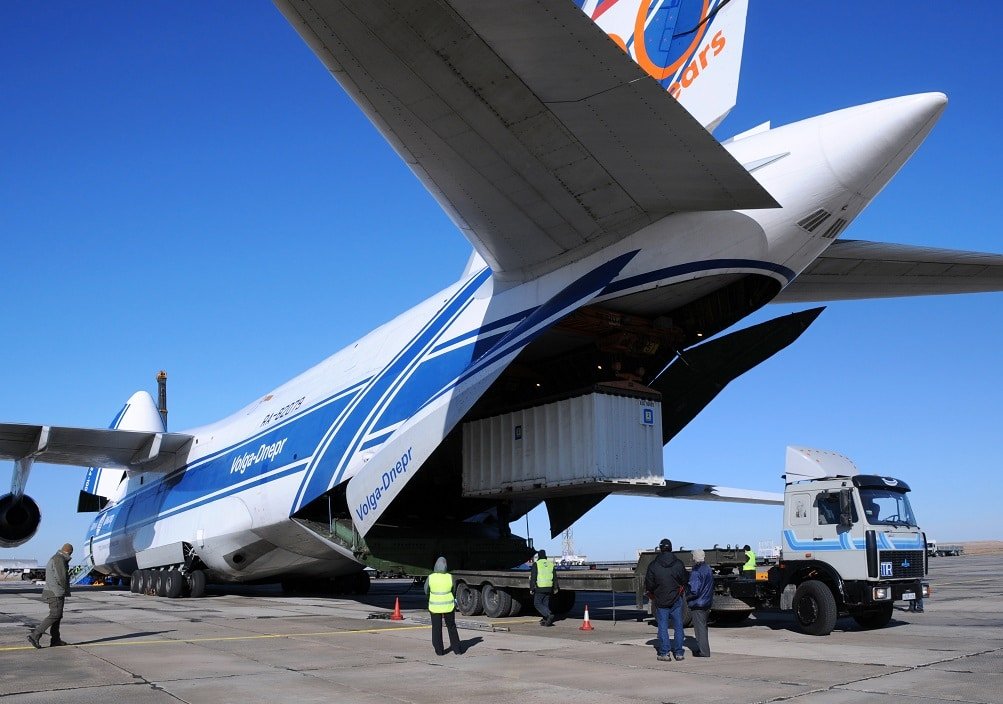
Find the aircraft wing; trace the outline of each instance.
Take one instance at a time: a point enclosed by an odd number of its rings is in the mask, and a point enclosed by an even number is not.
[[[95,429],[17,424],[0,424],[0,459],[21,460],[29,457],[36,462],[87,467],[94,466],[130,470],[152,471],[173,469],[177,455],[186,452],[193,436],[177,433],[163,433],[110,429]]]
[[[666,479],[664,485],[640,484],[609,482],[613,494],[701,500],[772,505],[783,505],[783,493],[726,487],[710,484],[696,483]]]
[[[775,303],[840,300],[1003,291],[1003,255],[971,252],[854,240],[839,240],[834,243],[774,299]]]
[[[599,248],[675,211],[780,207],[774,200],[691,115],[569,0],[511,0],[505,3],[470,0],[274,0],[287,19],[460,228],[500,279],[525,280],[558,266],[555,259],[586,246]]]

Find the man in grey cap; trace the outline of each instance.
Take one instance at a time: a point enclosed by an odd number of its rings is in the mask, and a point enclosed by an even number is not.
[[[707,622],[712,603],[714,584],[712,571],[705,561],[705,552],[701,549],[692,550],[692,556],[694,564],[689,577],[687,602],[690,609],[691,618],[698,647],[694,652],[694,657],[710,657]]]
[[[68,566],[73,550],[73,546],[67,543],[49,560],[46,566],[46,583],[41,595],[47,600],[49,607],[49,615],[26,637],[33,647],[40,648],[39,640],[46,630],[50,630],[50,647],[66,645],[60,638],[60,625],[63,614],[65,598],[70,595],[69,583]]]

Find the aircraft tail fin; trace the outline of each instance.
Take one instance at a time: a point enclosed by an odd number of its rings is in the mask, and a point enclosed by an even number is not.
[[[127,470],[102,467],[90,467],[87,472],[84,483],[79,495],[77,512],[92,512],[101,510],[112,499],[117,497],[122,489],[122,484]],[[131,396],[109,425],[110,429],[149,431],[161,433],[166,431],[163,420],[151,395],[145,391],[139,391]]]
[[[576,4],[650,75],[675,97],[709,131],[713,132],[736,104],[748,6],[748,0],[575,0]]]

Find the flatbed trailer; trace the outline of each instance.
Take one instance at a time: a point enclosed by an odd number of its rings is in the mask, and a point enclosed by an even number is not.
[[[484,614],[492,618],[514,616],[532,608],[532,597],[529,592],[530,570],[524,568],[509,570],[455,570],[451,572],[456,582],[456,598],[458,611],[467,616]],[[646,605],[644,579],[648,566],[658,553],[654,551],[641,552],[633,567],[618,567],[603,569],[559,569],[555,572],[559,591],[552,596],[550,605],[553,612],[561,616],[571,610],[579,592],[601,592],[609,594],[634,594],[636,609],[644,609]],[[711,615],[719,622],[745,619],[754,610],[751,606],[730,596],[729,585],[746,559],[744,550],[711,548],[705,550],[707,562],[714,572],[716,591]],[[674,552],[689,570],[692,566],[691,553],[688,549]],[[614,619],[616,615],[614,598]]]

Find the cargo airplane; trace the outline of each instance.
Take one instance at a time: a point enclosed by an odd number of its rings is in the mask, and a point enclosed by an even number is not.
[[[748,0],[515,0],[501,4],[476,0],[275,0],[290,24],[440,204],[474,249],[458,281],[305,372],[215,424],[169,433],[149,393],[135,393],[108,429],[0,424],[0,457],[15,461],[11,491],[0,499],[0,545],[17,547],[36,533],[41,510],[24,490],[34,461],[89,467],[78,509],[97,512],[82,549],[97,571],[133,577],[135,587],[173,595],[201,592],[206,580],[224,582],[325,577],[343,589],[365,590],[364,565],[402,565],[426,571],[440,553],[457,567],[508,567],[523,561],[530,550],[508,525],[544,501],[556,535],[612,493],[775,503],[771,494],[663,478],[660,451],[725,385],[793,342],[821,312],[816,307],[725,334],[726,330],[766,304],[1003,290],[1003,256],[842,239],[844,232],[922,143],[947,105],[943,93],[910,95],[853,107],[779,127],[764,124],[720,143],[711,133],[735,104]],[[565,432],[596,451],[617,399],[626,399],[624,432],[657,449],[635,460],[630,452],[608,452],[592,474],[546,476],[550,467],[533,465],[525,444]],[[591,426],[557,412],[571,401],[600,412]]]

